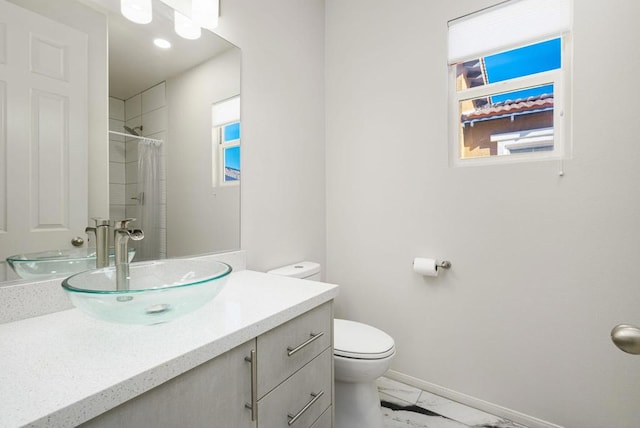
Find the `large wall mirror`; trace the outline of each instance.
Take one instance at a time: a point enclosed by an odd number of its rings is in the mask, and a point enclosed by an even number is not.
[[[83,249],[93,245],[85,231],[93,216],[119,220],[132,217],[138,220],[132,226],[144,229],[146,237],[137,243],[135,260],[185,256],[240,249],[240,49],[204,28],[197,40],[181,38],[174,30],[175,0],[153,0],[153,21],[144,25],[132,23],[120,14],[120,0],[0,0],[0,97],[4,103],[0,103],[0,166],[8,172],[0,181],[0,285],[21,280],[4,261],[9,255],[74,249],[70,241],[77,236],[84,238]],[[157,47],[156,38],[170,42],[171,48]],[[18,55],[24,69],[12,69]],[[23,99],[15,97],[22,90]]]

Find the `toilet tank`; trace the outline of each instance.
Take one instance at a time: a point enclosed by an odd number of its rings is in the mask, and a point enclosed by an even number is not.
[[[282,276],[304,279],[318,281],[320,281],[321,273],[321,267],[319,263],[307,261],[296,263],[268,271],[267,273]]]

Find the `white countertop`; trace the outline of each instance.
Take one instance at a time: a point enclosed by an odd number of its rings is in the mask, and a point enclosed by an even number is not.
[[[0,427],[72,427],[90,419],[275,327],[335,297],[339,289],[335,285],[276,276],[250,271],[239,271],[231,274],[225,287],[217,297],[201,309],[168,323],[149,326],[120,325],[95,320],[74,309],[0,325]]]

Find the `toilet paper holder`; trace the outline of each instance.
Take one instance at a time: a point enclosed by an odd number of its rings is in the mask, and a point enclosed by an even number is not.
[[[413,262],[413,271],[418,274],[423,276],[434,277],[438,277],[438,272],[444,269],[450,269],[452,265],[451,261],[445,260],[440,260],[432,258],[422,258],[416,257]]]
[[[451,267],[451,262],[446,260],[442,261],[437,261],[437,263],[436,263],[439,268],[448,269],[452,268]]]

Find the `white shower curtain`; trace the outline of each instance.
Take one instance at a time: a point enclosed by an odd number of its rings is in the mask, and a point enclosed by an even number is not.
[[[136,242],[136,250],[135,261],[156,259],[160,258],[161,251],[160,244],[160,158],[161,141],[144,139],[138,143],[138,181],[137,185],[138,195],[138,210],[137,225],[144,231],[144,239]]]

